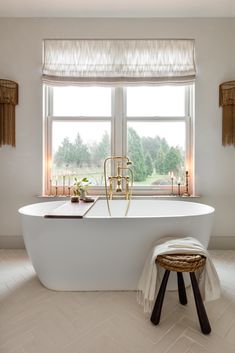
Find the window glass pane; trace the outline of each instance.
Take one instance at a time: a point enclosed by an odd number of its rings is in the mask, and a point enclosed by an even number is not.
[[[80,87],[72,86],[70,87],[53,87],[53,116],[96,116],[98,117],[103,116],[111,116],[111,88],[105,87]]]
[[[159,86],[155,87],[127,87],[127,116],[145,117],[158,116],[173,116],[177,117],[181,116],[185,116],[185,86]]]
[[[88,122],[72,121],[65,122],[53,121],[52,146],[52,185],[62,185],[64,176],[66,186],[72,185],[75,177],[80,179],[85,177],[89,178],[93,185],[103,185],[103,162],[105,158],[111,154],[111,144],[110,140],[111,124],[110,122],[96,122],[92,121]]]
[[[185,168],[185,122],[128,122],[128,154],[134,165],[133,171],[134,173],[134,185],[138,186],[145,185],[160,186],[171,185],[171,174],[173,171],[174,177],[174,184],[179,183],[184,184]]]

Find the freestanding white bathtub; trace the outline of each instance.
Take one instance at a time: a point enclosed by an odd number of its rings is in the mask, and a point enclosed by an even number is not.
[[[65,201],[57,201],[33,204],[24,207],[19,210],[22,217],[23,235],[27,251],[40,281],[49,289],[69,291],[114,290],[135,290],[147,255],[151,248],[159,238],[169,236],[177,236],[181,237],[190,236],[197,238],[207,248],[211,233],[214,208],[203,204],[181,201],[161,200],[151,198],[147,199],[136,199],[132,200],[128,216],[124,218],[126,201],[122,200],[115,200],[111,202],[113,216],[109,218],[105,200],[98,200],[82,219],[55,219],[43,218],[46,214]]]

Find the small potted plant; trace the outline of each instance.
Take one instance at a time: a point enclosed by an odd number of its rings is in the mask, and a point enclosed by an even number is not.
[[[75,181],[73,185],[73,196],[71,196],[71,202],[79,202],[79,199],[83,199],[85,196],[87,188],[90,183],[90,181],[86,177],[80,180],[75,177],[74,179]]]

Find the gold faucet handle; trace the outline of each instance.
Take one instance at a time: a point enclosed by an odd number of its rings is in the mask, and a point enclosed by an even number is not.
[[[117,178],[117,183],[116,192],[122,192],[122,187],[121,183],[122,179],[119,175]]]

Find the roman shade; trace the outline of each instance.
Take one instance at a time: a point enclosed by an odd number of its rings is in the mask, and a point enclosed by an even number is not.
[[[194,52],[194,40],[188,39],[170,39],[126,40],[56,40],[48,39],[43,41],[44,48],[43,57],[43,81],[47,83],[68,83],[68,82],[92,84],[139,84],[137,83],[151,84],[168,81],[169,82],[189,82],[194,80],[196,74]]]

